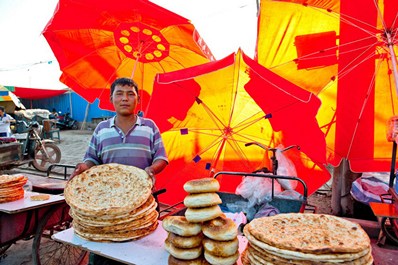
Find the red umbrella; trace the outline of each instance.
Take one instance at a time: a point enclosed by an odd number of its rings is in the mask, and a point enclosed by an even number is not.
[[[183,199],[186,194],[182,189],[184,183],[190,179],[211,176],[214,172],[227,171],[251,172],[264,166],[271,168],[269,156],[263,149],[245,146],[245,144],[254,141],[266,146],[275,147],[279,145],[300,145],[301,151],[291,149],[285,153],[294,163],[299,177],[306,181],[309,193],[315,192],[331,175],[322,167],[325,160],[325,140],[315,118],[320,102],[313,94],[303,90],[259,65],[240,51],[221,60],[169,73],[157,75],[148,111],[148,117],[152,118],[160,128],[170,160],[169,166],[160,175],[157,182],[158,188],[165,187],[168,192],[160,198],[169,204]],[[225,179],[220,178],[222,189],[228,191],[234,191],[241,178]]]
[[[114,110],[109,100],[109,89],[112,82],[118,77],[132,77],[138,84],[141,89],[141,110],[145,110],[149,97],[152,92],[153,80],[156,74],[180,69],[208,62],[212,55],[194,27],[187,19],[169,11],[148,1],[140,0],[117,0],[113,1],[81,0],[60,0],[54,13],[43,32],[59,63],[62,73],[60,80],[90,102],[100,98],[100,108]]]
[[[392,144],[386,141],[386,124],[390,117],[397,115],[398,104],[397,91],[397,64],[396,59],[398,38],[398,5],[396,0],[352,0],[348,1],[334,0],[282,0],[278,1],[262,0],[259,21],[257,51],[258,62],[284,78],[317,95],[323,102],[317,118],[326,135],[328,151],[328,162],[337,167],[343,158],[350,160],[351,170],[356,172],[377,171],[388,171],[390,166]]]

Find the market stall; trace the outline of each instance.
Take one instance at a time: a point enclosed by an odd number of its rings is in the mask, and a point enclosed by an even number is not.
[[[83,258],[85,252],[75,248],[70,248],[62,244],[58,244],[54,241],[50,239],[49,235],[53,234],[69,226],[71,220],[68,211],[69,207],[65,202],[64,197],[59,195],[53,195],[27,191],[22,198],[14,201],[0,203],[0,260],[2,256],[11,245],[20,240],[25,240],[33,238],[32,247],[32,254],[33,264],[42,264],[51,263],[58,259],[59,255],[65,255],[64,262],[59,264],[74,264]]]

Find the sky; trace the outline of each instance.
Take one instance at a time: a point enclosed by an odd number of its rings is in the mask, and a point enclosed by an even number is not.
[[[58,80],[61,73],[57,61],[45,39],[41,33],[45,26],[52,16],[59,0],[0,0],[0,85],[42,88],[66,88]],[[151,0],[155,3],[190,20],[209,47],[216,59],[220,59],[236,51],[241,47],[246,54],[253,58],[257,31],[257,0]]]

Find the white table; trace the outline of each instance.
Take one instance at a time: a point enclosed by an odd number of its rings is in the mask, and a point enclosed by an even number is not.
[[[0,203],[0,247],[4,244],[9,244],[28,237],[41,235],[42,231],[38,231],[38,226],[42,220],[46,218],[48,214],[52,214],[58,207],[62,207],[66,204],[63,196],[57,195],[49,195],[49,200],[37,201],[32,201],[30,197],[33,195],[42,195],[43,193],[32,192],[26,191],[23,198],[12,202]]]
[[[48,195],[51,197],[47,200],[41,201],[32,201],[29,196],[35,195],[44,194],[42,193],[26,191],[25,192],[24,198],[15,201],[3,203],[0,203],[0,212],[11,214],[17,213],[46,206],[54,204],[62,203],[65,201],[63,196],[57,195]]]
[[[102,256],[127,264],[138,265],[164,265],[168,264],[169,253],[164,249],[164,242],[167,237],[167,233],[163,228],[159,220],[159,227],[151,234],[138,240],[126,242],[117,242],[113,243],[95,242],[89,241],[82,238],[75,234],[73,228],[68,229],[53,235],[53,240],[78,247]],[[245,248],[247,244],[246,238],[242,236],[238,236],[239,240],[239,252],[241,253]],[[237,265],[241,265],[241,262],[239,258]]]

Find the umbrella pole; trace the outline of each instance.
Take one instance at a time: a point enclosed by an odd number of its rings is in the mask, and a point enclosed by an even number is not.
[[[389,49],[392,63],[394,80],[395,84],[395,88],[398,96],[398,79],[397,62],[396,57],[394,49],[394,43],[391,37],[391,33],[387,32],[386,33],[387,41],[388,45],[387,45]]]
[[[221,155],[223,149],[226,141],[225,138],[224,138],[220,147],[218,150],[217,156],[215,161],[212,165],[212,167],[210,173],[210,177],[213,177],[215,172],[215,169],[217,165]]]
[[[138,50],[138,55],[134,63],[133,70],[132,69],[131,79],[135,81],[134,78],[134,74],[135,76],[136,69],[138,65],[140,56],[142,51],[142,47],[143,43],[141,42],[139,47]],[[138,112],[142,112],[142,103],[143,89],[143,83],[142,81],[142,86],[139,90],[141,95],[139,95],[141,99],[139,103],[140,107],[139,106],[140,111]],[[141,80],[143,80],[143,76],[142,76]],[[140,114],[139,116],[141,116]]]

